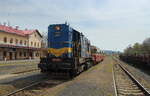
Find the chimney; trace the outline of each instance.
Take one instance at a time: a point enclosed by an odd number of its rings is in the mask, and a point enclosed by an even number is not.
[[[16,30],[18,30],[19,26],[16,26]]]
[[[5,25],[3,26],[6,26],[6,22],[2,23]]]
[[[10,22],[8,20],[8,26],[10,26]]]

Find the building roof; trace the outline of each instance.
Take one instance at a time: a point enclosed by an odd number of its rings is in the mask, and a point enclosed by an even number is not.
[[[36,30],[30,30],[24,29],[26,30],[20,30],[16,28],[12,28],[11,26],[1,25],[0,26],[0,30],[5,32],[18,35],[22,36],[26,36],[32,34],[34,32],[38,32],[38,33],[42,38],[42,36],[39,32],[39,31],[35,29]]]
[[[19,30],[15,28],[9,27],[11,26],[0,25],[0,30],[5,32],[18,35],[25,36],[25,34],[21,31],[23,30]]]
[[[42,38],[42,36],[37,29],[33,30],[29,30],[25,29],[24,31],[23,29],[23,33],[26,35],[32,34],[33,32],[37,32]]]

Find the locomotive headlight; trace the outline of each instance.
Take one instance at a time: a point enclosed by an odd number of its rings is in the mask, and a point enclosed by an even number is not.
[[[60,30],[60,26],[55,26],[54,29],[56,30]]]

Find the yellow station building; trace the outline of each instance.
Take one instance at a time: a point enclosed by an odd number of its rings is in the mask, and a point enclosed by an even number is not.
[[[18,27],[14,28],[10,27],[12,26],[0,25],[0,60],[15,60],[32,59],[39,59],[42,55],[41,47],[42,43],[42,36],[38,30],[29,30],[27,29],[23,30],[19,30]]]

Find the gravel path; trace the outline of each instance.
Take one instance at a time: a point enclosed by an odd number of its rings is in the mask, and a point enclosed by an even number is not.
[[[81,74],[73,80],[58,86],[52,89],[49,89],[49,91],[44,91],[47,92],[45,96],[114,96],[113,80],[112,75],[112,65],[116,62],[110,57],[106,57],[104,61],[101,63],[93,67],[85,72]]]

